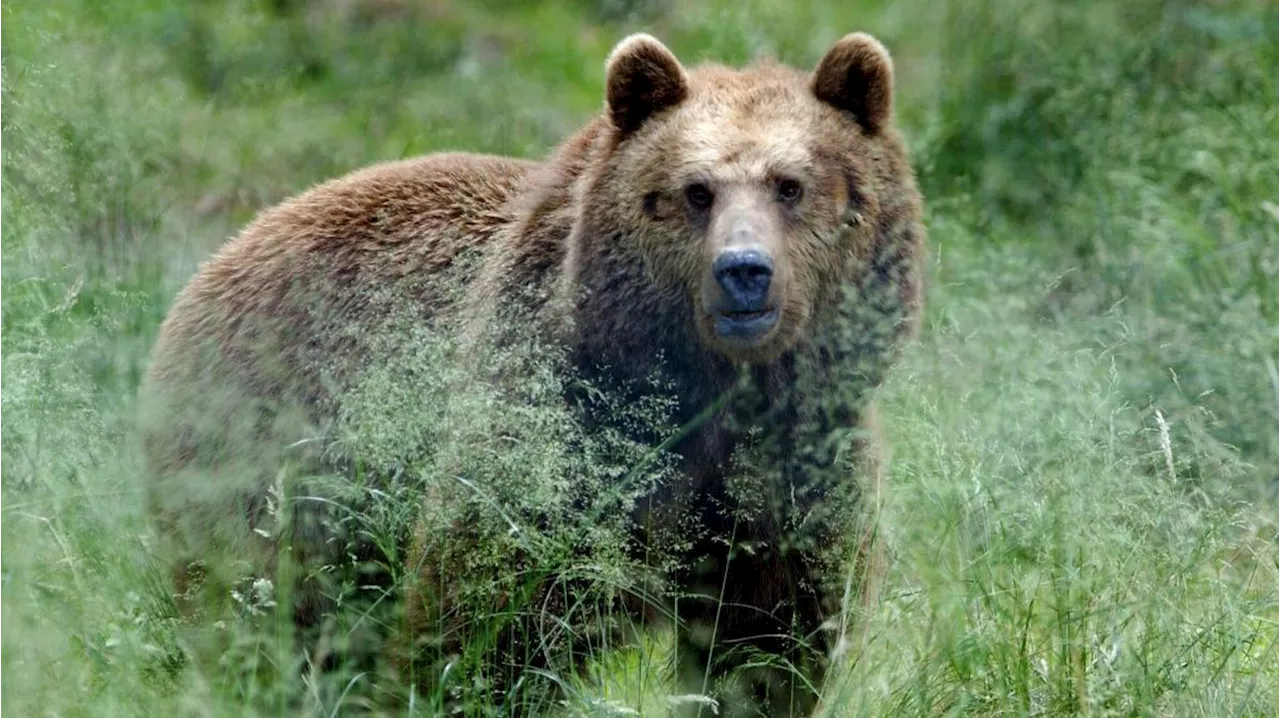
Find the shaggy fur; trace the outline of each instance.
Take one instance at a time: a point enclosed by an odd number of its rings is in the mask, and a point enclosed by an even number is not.
[[[475,327],[516,320],[567,350],[576,370],[594,382],[638,397],[656,371],[674,386],[682,423],[722,406],[673,447],[689,480],[645,505],[685,502],[702,527],[670,585],[680,593],[681,654],[692,691],[731,673],[747,646],[790,660],[811,685],[819,686],[855,595],[870,597],[874,498],[880,487],[870,398],[913,330],[921,307],[922,206],[904,144],[892,125],[892,63],[881,43],[862,33],[838,41],[811,74],[765,61],[741,70],[710,64],[687,69],[657,40],[641,34],[622,40],[606,62],[606,109],[541,164],[456,153],[382,165],[321,185],[265,213],[202,268],[179,298],[163,327],[146,383],[149,409],[146,438],[157,518],[174,543],[177,570],[212,547],[247,545],[263,515],[282,450],[323,431],[350,365],[364,360],[360,336],[386,312],[376,290],[385,285],[395,296],[387,300],[420,308],[423,322],[455,310]],[[778,308],[777,325],[750,342],[723,337],[715,330],[720,293],[710,271],[717,252],[744,241],[769,253],[775,266],[769,298]],[[741,703],[725,683],[731,710],[761,707],[771,716],[811,710],[817,695],[784,672],[757,670],[737,678]],[[428,281],[471,250],[482,256],[462,303],[455,304]],[[323,538],[294,521],[298,556],[323,555]],[[324,605],[304,588],[296,606],[313,619]],[[746,475],[765,489],[750,501],[734,490]],[[273,545],[258,541],[253,555],[270,566]],[[421,628],[433,615],[419,608],[409,624]],[[218,492],[198,491],[215,474]]]

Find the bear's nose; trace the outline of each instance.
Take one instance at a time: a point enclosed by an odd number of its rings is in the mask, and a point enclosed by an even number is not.
[[[724,291],[732,312],[754,312],[764,310],[773,273],[773,261],[768,255],[757,249],[726,249],[717,256],[712,268],[715,279]]]

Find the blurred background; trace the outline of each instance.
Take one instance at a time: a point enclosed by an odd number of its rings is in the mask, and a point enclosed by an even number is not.
[[[807,69],[845,32],[867,30],[885,42],[896,62],[898,119],[914,154],[930,214],[929,309],[921,340],[886,393],[886,424],[897,459],[889,477],[900,497],[891,509],[900,555],[898,621],[951,616],[954,642],[923,631],[911,666],[880,676],[886,715],[1003,707],[976,699],[1000,672],[997,645],[1016,652],[1017,614],[964,606],[920,608],[919,596],[995,596],[961,571],[979,558],[1016,576],[1042,575],[1075,549],[1100,560],[1097,583],[1070,583],[1106,607],[1104,625],[1143,631],[1148,649],[1124,672],[1106,662],[1080,663],[1081,684],[1047,669],[1009,681],[1029,687],[1020,715],[1109,709],[1116,715],[1274,714],[1276,610],[1277,383],[1277,7],[1261,0],[934,1],[676,0],[195,0],[191,2],[30,0],[3,4],[3,564],[5,708],[24,715],[148,715],[170,695],[141,666],[173,640],[145,589],[150,575],[131,426],[134,392],[168,303],[201,262],[261,209],[317,182],[374,162],[453,148],[539,158],[602,107],[603,60],[617,39],[640,29],[658,36],[688,65],[704,59],[737,64],[765,54]],[[1165,606],[1137,623],[1121,620],[1137,595]],[[939,666],[919,704],[905,688]],[[1075,666],[1076,654],[1047,647],[1048,663]],[[1082,619],[1095,637],[1110,631]]]

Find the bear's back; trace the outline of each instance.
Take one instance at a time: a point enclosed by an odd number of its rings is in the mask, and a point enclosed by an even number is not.
[[[363,361],[361,340],[392,311],[408,311],[428,319],[448,309],[450,301],[434,281],[467,253],[485,248],[512,220],[510,201],[539,163],[504,157],[463,153],[444,153],[375,165],[315,186],[265,211],[201,267],[178,297],[161,328],[144,383],[144,436],[152,469],[165,473],[190,462],[198,446],[233,452],[229,437],[216,437],[236,421],[259,423],[275,410],[311,406],[325,393],[324,383],[342,382],[342,373]]]

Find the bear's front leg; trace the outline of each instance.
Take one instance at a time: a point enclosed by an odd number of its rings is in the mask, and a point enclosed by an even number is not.
[[[734,507],[727,511],[707,510],[703,518],[718,539],[706,541],[695,550],[686,589],[676,608],[682,624],[677,645],[677,664],[683,693],[708,695],[720,702],[719,715],[809,715],[816,709],[833,655],[841,653],[853,639],[855,609],[872,604],[877,593],[883,563],[877,533],[877,515],[881,500],[881,459],[873,407],[859,412],[855,431],[829,434],[838,451],[791,451],[788,462],[747,464],[747,478],[727,481],[725,503]],[[699,715],[699,703],[691,699],[684,701],[682,715]],[[775,475],[759,475],[759,466],[782,466]],[[819,444],[794,442],[790,447]]]
[[[808,715],[815,707],[825,671],[827,646],[820,627],[825,615],[824,599],[810,554],[760,540],[763,526],[739,525],[739,536],[732,544],[722,543],[714,550],[705,552],[693,567],[689,589],[677,599],[678,629],[676,663],[683,697],[678,715],[713,715],[709,707],[693,696],[706,696],[717,701],[719,716],[777,716]]]

